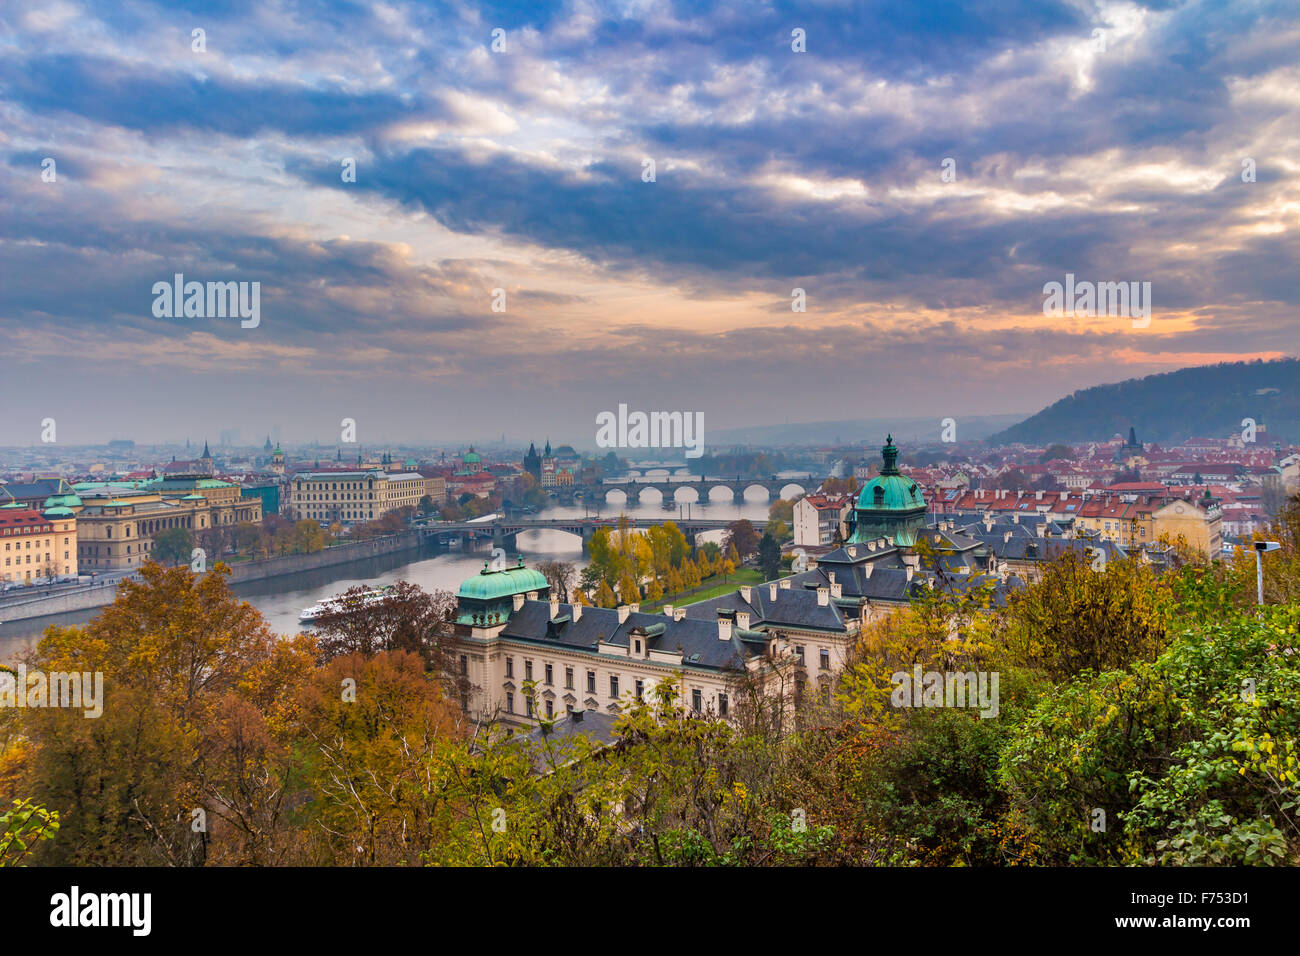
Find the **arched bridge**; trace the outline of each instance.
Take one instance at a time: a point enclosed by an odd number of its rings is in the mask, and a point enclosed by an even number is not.
[[[616,531],[622,519],[631,527],[642,529],[663,525],[670,520],[691,540],[701,532],[724,529],[735,520],[689,518],[684,520],[634,518],[626,517],[621,519],[573,518],[540,519],[534,518],[509,519],[497,518],[492,521],[456,522],[431,521],[418,527],[427,541],[456,536],[485,539],[490,536],[494,546],[517,551],[517,534],[527,530],[553,530],[566,532],[580,537],[585,549],[598,527]],[[767,523],[763,521],[752,521],[753,527],[761,534]]]
[[[732,490],[732,499],[737,504],[744,504],[746,490],[754,486],[767,491],[769,502],[780,498],[785,488],[794,487],[803,492],[812,491],[827,478],[808,475],[803,477],[783,478],[774,476],[769,478],[746,478],[738,476],[733,478],[703,476],[677,479],[669,478],[658,479],[636,478],[625,481],[604,481],[599,492],[607,501],[609,492],[617,490],[626,494],[628,503],[638,503],[644,490],[653,489],[659,492],[667,502],[673,500],[678,489],[685,488],[693,489],[701,502],[708,501],[712,490],[721,486]]]

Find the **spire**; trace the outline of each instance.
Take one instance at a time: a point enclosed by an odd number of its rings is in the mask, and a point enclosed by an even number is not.
[[[201,459],[206,459],[212,457],[210,453],[208,443],[205,438],[205,443],[203,453],[201,456]]]
[[[1137,447],[1137,440],[1136,438],[1135,427],[1130,427],[1128,446],[1133,447]]]
[[[545,449],[543,455],[548,458],[552,456],[551,446],[548,437],[546,442]]]
[[[887,443],[882,448],[883,466],[881,470],[881,475],[895,475],[899,474],[897,466],[898,449],[893,443],[892,438],[892,434],[887,436]]]

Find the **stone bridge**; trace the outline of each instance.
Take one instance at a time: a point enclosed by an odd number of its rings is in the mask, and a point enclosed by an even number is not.
[[[599,492],[607,502],[610,491],[623,491],[629,503],[640,503],[642,491],[653,489],[659,492],[667,502],[674,500],[678,489],[687,488],[693,489],[701,502],[708,501],[713,488],[723,487],[731,489],[733,503],[743,504],[745,500],[745,491],[753,486],[767,490],[769,502],[781,498],[785,489],[794,488],[801,492],[810,492],[826,480],[825,476],[819,478],[809,475],[795,478],[732,478],[708,477],[673,479],[637,478],[622,482],[604,481]]]
[[[493,546],[517,552],[517,534],[527,530],[552,530],[565,532],[580,537],[585,551],[597,528],[617,529],[620,519],[579,518],[523,519],[498,518],[491,521],[469,522],[452,522],[432,521],[416,527],[428,541],[444,540],[453,536],[481,539],[492,538]],[[692,543],[697,535],[705,531],[725,529],[734,520],[692,518],[688,519],[654,519],[623,518],[631,527],[642,529],[662,525],[672,520]],[[767,523],[762,521],[753,521],[753,526],[761,534]]]

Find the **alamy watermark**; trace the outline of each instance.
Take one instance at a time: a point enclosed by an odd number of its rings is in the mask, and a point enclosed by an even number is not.
[[[1043,285],[1043,314],[1049,317],[1076,316],[1091,317],[1098,316],[1132,318],[1134,328],[1147,328],[1151,321],[1151,285],[1150,281],[1110,282],[1076,281],[1073,273],[1067,273],[1064,283],[1051,281]]]
[[[16,669],[0,668],[0,708],[62,708],[83,709],[85,717],[95,719],[103,714],[103,672],[46,672],[37,670],[29,671],[25,664],[19,664]]]
[[[155,297],[152,310],[156,318],[214,318],[241,317],[241,327],[246,329],[255,328],[260,324],[260,281],[201,282],[195,281],[186,282],[182,273],[176,273],[172,282],[160,281],[153,284],[152,292]]]
[[[918,663],[911,673],[901,671],[891,674],[891,680],[895,686],[891,694],[891,703],[894,707],[905,708],[921,707],[978,708],[981,718],[997,717],[999,712],[999,672],[924,672]]]
[[[685,458],[697,458],[703,455],[703,412],[628,412],[627,404],[619,404],[617,413],[605,410],[596,415],[597,432],[596,445],[602,448],[661,448],[678,447],[685,448]]]

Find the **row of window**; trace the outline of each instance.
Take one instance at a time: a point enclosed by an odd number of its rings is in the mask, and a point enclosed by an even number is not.
[[[38,533],[47,534],[51,533],[55,530],[52,525],[44,525],[38,526],[32,525],[32,526],[9,528],[5,528],[3,532],[5,536]]]
[[[586,694],[596,694],[598,678],[596,669],[587,669],[586,674]],[[621,693],[620,676],[609,675],[609,697],[616,701]],[[701,689],[692,689],[692,709],[699,714],[703,709]],[[638,701],[642,700],[645,688],[644,679],[635,678],[633,688],[634,696]],[[530,659],[524,659],[524,681],[534,680],[534,662]],[[565,666],[565,689],[574,690],[574,667]],[[728,699],[726,693],[719,693],[718,698],[719,713],[725,717],[728,712]],[[547,662],[544,666],[544,685],[553,685],[553,665]],[[507,678],[514,678],[514,657],[507,656],[505,660]],[[507,691],[507,711],[514,714],[513,694]],[[532,698],[525,694],[527,716],[532,716]],[[461,674],[467,674],[467,659],[461,656]],[[552,717],[551,702],[547,700],[547,717]],[[827,666],[829,666],[828,652],[822,651]]]
[[[32,564],[32,555],[26,555],[26,561],[24,562],[21,556],[12,559],[8,557],[5,558],[5,565],[10,566],[12,560],[18,564]],[[64,556],[65,561],[69,559],[69,553],[65,551]]]
[[[5,542],[5,551],[9,551],[13,542]],[[27,539],[26,543],[27,549],[31,549],[33,541]],[[50,543],[49,541],[38,542],[38,546],[43,545],[48,547]],[[21,545],[25,542],[17,542],[17,548],[14,550],[22,550]],[[64,544],[67,545],[70,543],[70,538],[65,537]]]

